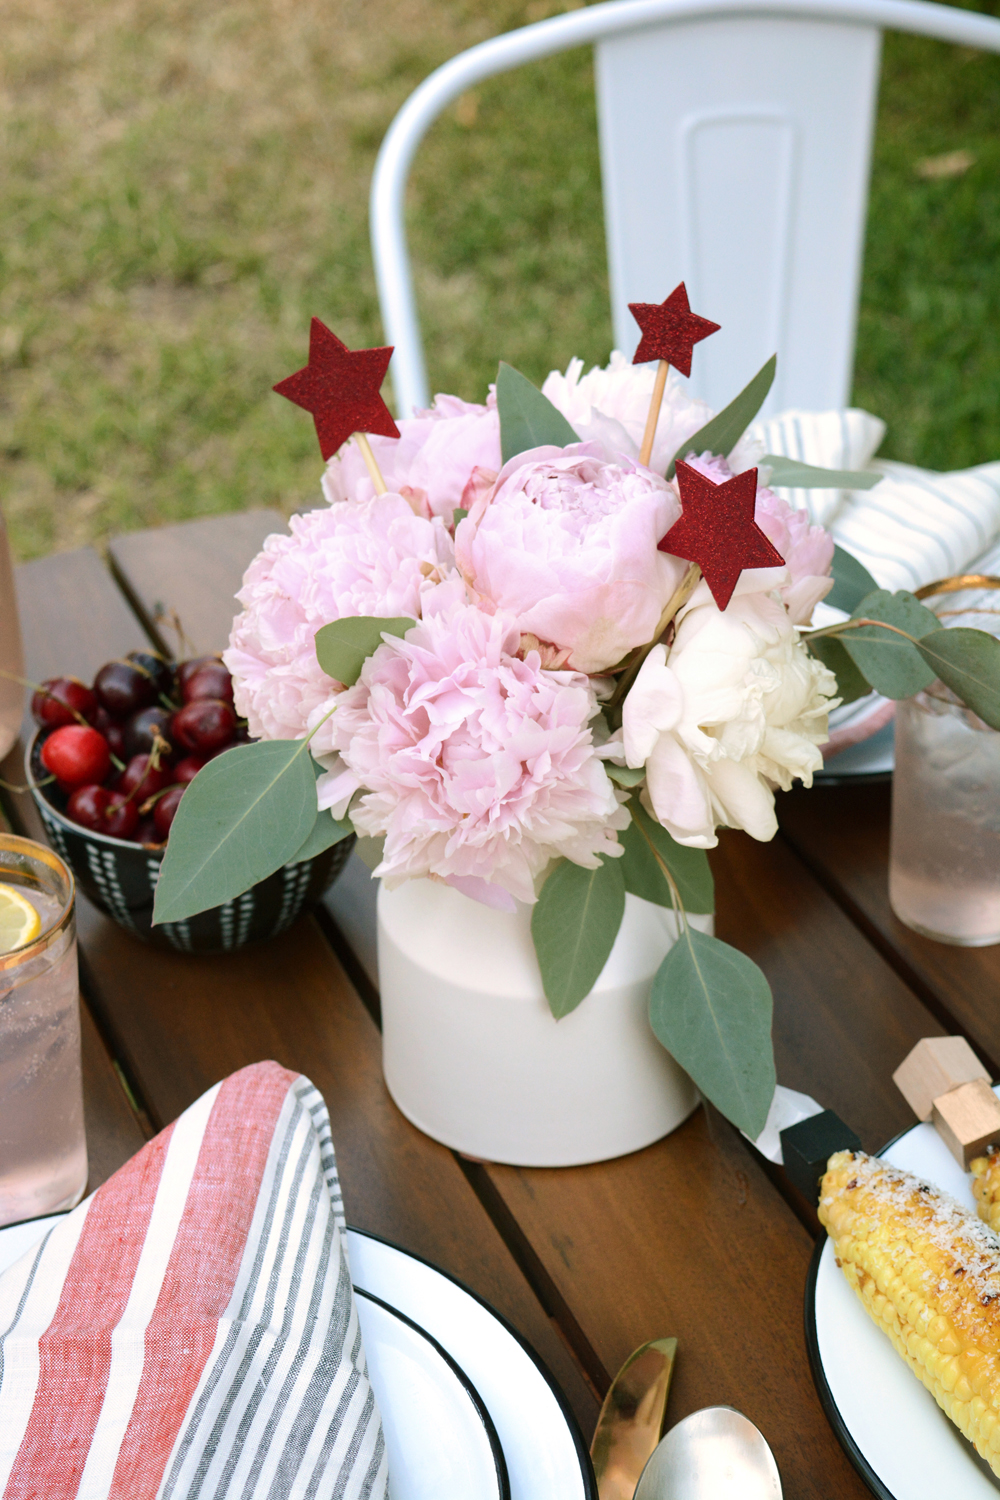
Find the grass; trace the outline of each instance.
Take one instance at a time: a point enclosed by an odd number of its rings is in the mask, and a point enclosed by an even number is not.
[[[218,8],[183,0],[5,0],[0,60],[0,146],[7,169],[0,183],[0,496],[20,557],[102,540],[121,530],[259,504],[291,510],[317,494],[319,459],[310,422],[269,388],[303,362],[309,316],[315,311],[352,345],[382,339],[367,240],[367,191],[377,146],[398,105],[429,70],[465,45],[546,14],[545,0],[232,0]],[[909,38],[888,38],[883,72],[854,396],[889,421],[885,453],[944,469],[1000,456],[1000,140],[1000,60]],[[604,361],[610,336],[590,53],[581,50],[508,76],[465,97],[432,129],[412,181],[412,234],[433,387],[480,398],[500,354],[537,379],[575,354]],[[960,175],[924,179],[915,164],[961,150],[975,159]]]

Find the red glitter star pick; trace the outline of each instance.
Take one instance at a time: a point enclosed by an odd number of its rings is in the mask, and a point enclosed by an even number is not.
[[[718,609],[725,611],[743,568],[785,566],[783,558],[754,520],[757,482],[757,469],[748,470],[720,484],[716,484],[684,462],[677,462],[676,469],[682,504],[682,515],[661,540],[657,549],[699,564]]]
[[[323,460],[328,460],[355,432],[372,433],[398,438],[401,434],[379,392],[393,352],[392,346],[351,352],[317,317],[311,319],[308,365],[275,385],[273,390],[313,414]]]
[[[641,329],[642,337],[633,359],[634,364],[654,360],[665,360],[686,376],[690,376],[693,346],[719,329],[719,325],[691,312],[685,285],[682,281],[662,304],[629,304],[629,308]]]

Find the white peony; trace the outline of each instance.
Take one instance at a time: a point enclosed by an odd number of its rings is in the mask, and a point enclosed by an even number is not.
[[[638,459],[656,374],[656,364],[632,365],[623,353],[614,350],[607,368],[594,367],[583,375],[583,360],[573,358],[564,374],[551,371],[542,388],[545,395],[566,418],[583,441],[600,441],[611,454],[621,453],[633,459]],[[663,475],[679,446],[705,425],[715,413],[705,402],[688,394],[687,382],[671,368],[666,384],[649,467]],[[765,452],[761,443],[744,435],[728,458],[731,471],[736,474],[759,463]]]
[[[742,828],[758,840],[767,841],[775,834],[774,788],[788,789],[796,778],[809,786],[823,759],[817,746],[827,741],[827,713],[835,704],[836,683],[832,673],[806,651],[782,604],[760,592],[736,595],[724,613],[712,603],[697,603],[683,614],[671,649],[659,644],[649,653],[623,705],[622,747],[627,765],[647,768],[643,801],[677,842],[694,847],[715,847],[717,825]]]

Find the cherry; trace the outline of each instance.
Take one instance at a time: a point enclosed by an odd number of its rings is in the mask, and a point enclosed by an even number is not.
[[[218,700],[200,699],[185,705],[174,715],[171,727],[172,736],[184,749],[205,754],[221,749],[231,742],[237,723],[233,708],[228,704]]]
[[[150,816],[141,820],[132,836],[134,841],[145,846],[159,847],[163,842],[156,828],[154,818]]]
[[[184,757],[178,761],[174,767],[171,778],[173,782],[184,786],[188,785],[207,762],[204,757],[192,754]]]
[[[133,802],[121,792],[112,792],[101,786],[92,784],[78,787],[70,797],[67,807],[67,814],[74,821],[91,831],[127,840],[134,832],[139,822],[139,814]]]
[[[215,699],[233,703],[233,685],[231,675],[222,663],[214,662],[200,667],[186,678],[181,690],[184,703],[206,699]]]
[[[44,767],[56,776],[64,789],[76,788],[88,783],[99,783],[106,778],[111,768],[111,762],[108,742],[100,732],[92,727],[73,724],[58,728],[49,735],[41,749],[41,760]]]
[[[78,714],[90,720],[98,708],[97,699],[93,691],[73,677],[58,677],[44,681],[31,699],[31,713],[41,727],[56,727],[79,723]]]
[[[179,786],[170,788],[158,801],[155,806],[153,817],[156,830],[162,840],[166,841],[180,801],[186,788]]]
[[[117,789],[130,796],[138,808],[148,798],[174,782],[176,778],[173,772],[162,766],[152,766],[150,755],[138,754],[130,759],[117,785]]]
[[[168,711],[158,707],[149,707],[141,710],[127,720],[124,727],[124,749],[129,758],[139,754],[148,754],[152,751],[155,737],[154,727],[160,737],[169,742],[172,716]]]
[[[102,733],[107,741],[112,754],[119,759],[125,758],[125,733],[123,725],[112,717],[103,707],[97,706],[92,723]]]
[[[123,718],[155,702],[158,695],[155,681],[146,673],[127,661],[113,661],[102,667],[95,678],[94,689],[101,704],[113,716]]]
[[[178,687],[183,697],[185,687],[189,679],[197,672],[206,666],[221,666],[218,656],[212,655],[206,655],[181,662],[176,669],[176,678]]]
[[[154,683],[157,693],[169,696],[174,686],[174,669],[168,661],[157,653],[148,651],[131,651],[126,654],[125,660],[133,665]]]

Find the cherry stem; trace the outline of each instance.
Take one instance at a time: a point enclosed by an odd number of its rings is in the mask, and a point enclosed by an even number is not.
[[[34,789],[46,786],[57,780],[57,777],[53,774],[40,781],[30,783],[20,786],[10,783],[0,778],[0,788],[12,794],[22,795]]]

